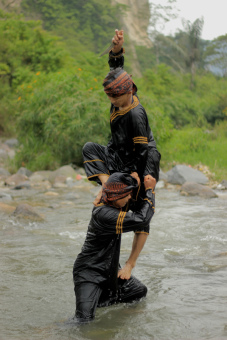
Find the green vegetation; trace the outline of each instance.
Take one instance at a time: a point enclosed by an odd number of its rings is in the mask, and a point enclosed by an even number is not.
[[[195,166],[200,164],[208,166],[214,175],[214,179],[221,180],[227,176],[227,159],[226,155],[227,145],[227,122],[224,123],[218,125],[213,129],[207,130],[209,129],[190,128],[188,127],[181,130],[175,130],[170,141],[162,146],[162,162],[163,170],[167,170],[171,168],[172,165],[179,164],[188,164],[192,166]]]
[[[107,57],[98,58],[97,53],[104,49],[113,33],[114,28],[118,26],[115,11],[106,0],[79,1],[72,6],[70,1],[34,1],[23,0],[23,7],[27,15],[41,17],[44,21],[31,20],[27,21],[20,15],[0,11],[0,36],[1,40],[0,53],[0,136],[18,136],[21,146],[12,165],[15,169],[23,165],[31,170],[44,169],[54,169],[61,165],[71,163],[82,165],[81,149],[88,140],[106,145],[110,135],[109,120],[109,102],[103,91],[102,81],[108,70]],[[227,77],[217,76],[201,68],[204,63],[200,60],[200,67],[193,75],[193,88],[191,84],[191,73],[183,68],[184,61],[179,62],[180,72],[160,54],[159,59],[166,62],[157,64],[155,55],[152,50],[136,47],[141,52],[139,60],[143,74],[142,78],[134,80],[138,87],[138,95],[147,112],[152,130],[162,156],[161,167],[167,171],[173,164],[182,163],[193,165],[206,164],[219,180],[227,177],[227,127],[226,123],[227,111]],[[211,44],[220,50],[220,44],[226,41],[225,37]],[[204,58],[211,55],[213,50],[208,48]],[[174,51],[168,48],[169,53],[174,61]],[[179,55],[175,53],[175,62],[181,61]],[[130,70],[130,65],[127,61],[125,69]],[[179,39],[185,38],[182,31]],[[51,32],[43,30],[43,26]]]

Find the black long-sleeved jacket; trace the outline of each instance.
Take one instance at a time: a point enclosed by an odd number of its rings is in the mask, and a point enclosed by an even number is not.
[[[126,171],[136,171],[141,178],[149,173],[158,180],[160,155],[156,147],[156,144],[151,130],[149,124],[147,115],[145,109],[140,103],[136,93],[133,97],[133,101],[130,107],[122,111],[112,105],[110,109],[110,125],[112,137],[107,146],[108,153],[107,155],[110,160],[109,165],[111,171],[111,162],[115,163],[117,162],[119,170]],[[109,62],[110,70],[124,66],[124,57],[122,53],[116,57],[111,53],[109,55]],[[149,153],[149,171],[145,172],[147,164],[148,155]]]
[[[89,225],[86,238],[80,254],[78,255],[74,265],[73,273],[75,285],[85,282],[90,282],[105,285],[105,288],[115,290],[117,283],[117,274],[119,266],[120,247],[121,239],[121,234],[125,232],[145,230],[145,232],[149,233],[149,224],[154,212],[155,199],[154,194],[150,188],[146,192],[146,198],[141,202],[140,206],[136,212],[127,211],[129,212],[120,210],[112,206],[101,204],[93,208],[92,215]]]

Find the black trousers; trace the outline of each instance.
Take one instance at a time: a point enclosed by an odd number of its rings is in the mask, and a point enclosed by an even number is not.
[[[75,318],[77,322],[81,323],[85,323],[93,320],[95,316],[95,312],[97,307],[103,307],[111,305],[117,303],[123,303],[136,301],[146,296],[147,292],[147,287],[143,284],[137,279],[132,276],[129,280],[118,279],[118,289],[115,294],[97,284],[88,282],[77,284],[76,283],[74,288],[76,297],[76,307]]]
[[[130,174],[131,172],[136,171],[135,165],[130,169],[125,167],[125,166],[119,158],[116,153],[109,153],[107,147],[93,142],[89,142],[84,145],[82,152],[83,154],[84,164],[84,168],[88,179],[92,181],[96,181],[97,183],[101,184],[97,176],[101,174],[109,175],[115,172],[125,172]],[[159,177],[159,169],[160,155],[158,151],[149,147],[148,152],[147,164],[144,170],[144,176],[150,174],[158,181]]]

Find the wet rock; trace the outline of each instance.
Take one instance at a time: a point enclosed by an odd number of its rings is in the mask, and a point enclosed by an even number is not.
[[[10,148],[14,148],[18,146],[19,144],[18,140],[14,138],[10,139],[9,139],[4,142],[4,144],[8,145]]]
[[[0,202],[0,211],[7,213],[13,213],[11,212],[15,211],[15,207],[9,205],[4,203]]]
[[[192,182],[200,184],[205,184],[208,182],[208,178],[202,173],[198,170],[196,170],[188,166],[184,165],[176,165],[176,166],[166,173],[166,174],[168,178],[168,182],[172,184],[182,184],[186,182]]]
[[[165,188],[165,182],[163,180],[159,180],[155,187],[155,189],[161,189]]]
[[[181,187],[180,191],[181,195],[198,196],[200,196],[206,198],[214,198],[218,197],[216,193],[210,188],[194,182],[185,182]]]
[[[220,184],[226,189],[227,189],[227,180],[223,180]]]
[[[58,183],[55,183],[53,184],[53,188],[67,188],[67,185],[64,183],[56,182]]]
[[[44,194],[47,196],[59,196],[59,193],[51,191],[49,191]]]
[[[79,199],[80,197],[80,195],[76,193],[69,193],[63,196],[65,197],[63,197],[65,200],[74,201]]]
[[[26,168],[25,167],[21,167],[17,172],[17,174],[26,175],[24,176],[30,177],[32,174],[32,172]]]
[[[51,176],[53,172],[54,171],[46,170],[40,170],[42,171],[37,171],[32,174],[30,178],[31,181],[34,178],[39,178],[39,181],[46,181],[44,180],[50,181]]]
[[[67,187],[72,188],[74,186],[75,182],[73,179],[74,178],[68,177],[66,179],[66,183]]]
[[[65,165],[56,170],[52,172],[49,179],[51,183],[55,183],[55,179],[60,176],[64,176],[66,180],[67,177],[75,178],[76,176],[76,171],[69,165]]]
[[[55,177],[54,182],[55,183],[64,183],[65,185],[66,179],[68,177],[61,175],[59,175]]]
[[[12,201],[12,196],[11,195],[4,192],[0,192],[0,201]]]
[[[31,187],[31,185],[29,181],[26,181],[17,185],[12,189],[16,190],[25,189],[30,189]]]
[[[160,169],[159,174],[159,180],[167,181],[168,180],[168,176]]]
[[[9,186],[16,186],[28,180],[28,177],[24,175],[19,174],[15,174],[9,177],[5,180],[5,184]]]
[[[14,216],[21,218],[27,219],[35,221],[42,221],[43,219],[43,217],[35,211],[35,209],[31,206],[27,204],[23,203],[18,205],[13,213],[13,217]]]
[[[46,190],[51,188],[51,183],[45,178],[47,178],[46,174],[44,174],[41,172],[34,172],[29,178],[31,186],[35,188],[46,189]]]

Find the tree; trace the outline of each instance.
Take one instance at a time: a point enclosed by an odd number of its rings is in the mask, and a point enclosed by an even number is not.
[[[227,77],[227,34],[214,39],[214,40],[208,45],[205,53],[205,57],[206,65],[207,69],[211,70],[213,73],[218,74],[224,77]]]
[[[156,58],[156,63],[159,64],[160,60],[160,48],[159,39],[157,39],[158,35],[160,38],[161,32],[162,32],[164,28],[166,23],[172,19],[174,19],[178,16],[175,12],[176,10],[173,6],[173,4],[177,1],[175,0],[167,0],[167,5],[156,4],[152,2],[150,4],[150,17],[149,32],[149,36],[154,46]]]
[[[196,64],[200,59],[200,54],[199,47],[200,49],[201,36],[204,22],[203,18],[198,18],[192,23],[189,21],[183,20],[183,25],[186,30],[187,37],[186,44],[187,56],[185,60],[186,64],[190,69],[191,75],[191,82],[190,86],[192,90],[194,87],[194,81],[196,70]]]

